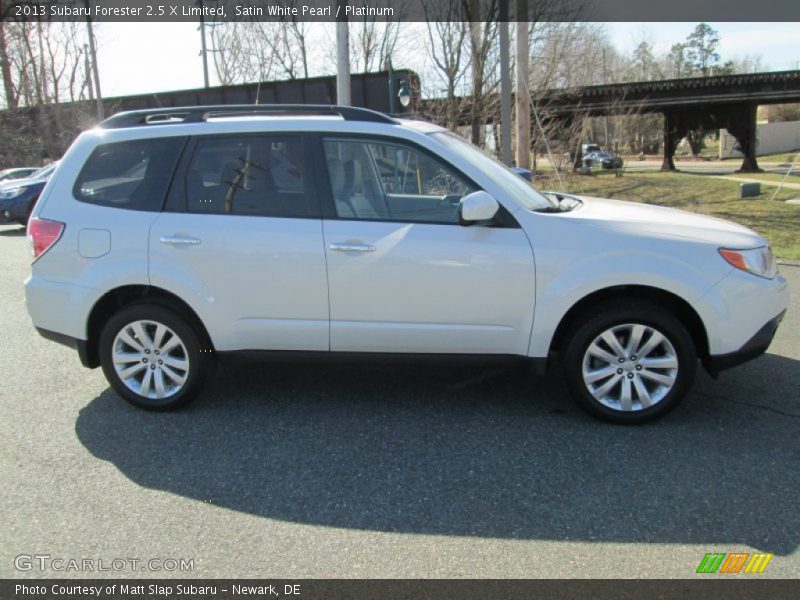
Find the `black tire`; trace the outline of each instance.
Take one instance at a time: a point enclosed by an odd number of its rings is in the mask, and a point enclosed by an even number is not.
[[[132,404],[142,409],[158,411],[174,410],[187,404],[201,392],[209,374],[214,368],[213,354],[204,339],[203,335],[190,325],[188,321],[171,309],[158,305],[147,303],[138,303],[122,308],[109,319],[102,330],[99,341],[99,352],[102,368],[106,378],[116,393]],[[117,335],[129,325],[138,321],[146,321],[164,325],[176,335],[182,343],[177,360],[188,359],[187,371],[173,369],[173,373],[185,375],[185,381],[179,389],[164,397],[144,396],[133,389],[121,379],[115,368],[113,353]],[[149,359],[146,368],[162,370],[152,362],[159,359],[151,351],[147,351]],[[165,373],[161,374],[162,382],[173,383]],[[134,361],[130,363],[138,367],[138,362]],[[134,351],[132,345],[128,351]],[[135,385],[131,378],[127,380]],[[155,388],[154,378],[147,382],[152,381]]]
[[[697,367],[697,351],[690,335],[681,321],[668,310],[656,303],[647,300],[632,299],[605,302],[580,315],[575,324],[567,333],[565,346],[562,356],[563,369],[568,387],[576,403],[591,416],[613,423],[624,424],[639,424],[661,417],[677,407],[684,398],[693,382]],[[640,395],[637,389],[631,393],[639,407],[628,411],[611,407],[594,397],[583,377],[584,359],[591,344],[602,334],[612,328],[617,327],[624,333],[628,324],[649,327],[665,336],[674,351],[674,356],[677,360],[677,372],[663,370],[654,372],[661,374],[668,374],[675,378],[671,388],[663,387],[659,391],[669,390],[660,399],[648,406],[639,400]],[[606,379],[599,380],[598,387],[619,375],[619,387],[615,384],[611,391],[618,390],[617,395],[622,397],[623,378],[638,379],[637,385],[657,386],[661,385],[638,375],[636,371],[626,372],[622,369],[643,369],[627,356],[626,363]],[[644,349],[644,338],[640,348]],[[645,394],[648,401],[653,400]],[[586,358],[591,361],[600,359]]]

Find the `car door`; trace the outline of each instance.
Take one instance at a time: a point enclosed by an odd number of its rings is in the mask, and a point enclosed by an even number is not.
[[[534,301],[534,264],[530,241],[505,209],[495,226],[460,226],[457,219],[460,198],[478,188],[471,180],[420,147],[402,141],[380,138],[330,136],[315,145],[326,185],[321,188],[325,213],[323,226],[329,278],[331,350],[414,353],[526,354],[531,329]]]
[[[282,134],[205,136],[191,141],[171,188],[165,211],[158,217],[149,234],[151,284],[173,291],[196,309],[207,328],[218,350],[329,350],[327,283],[320,211],[313,175],[309,169],[309,143],[302,135]]]

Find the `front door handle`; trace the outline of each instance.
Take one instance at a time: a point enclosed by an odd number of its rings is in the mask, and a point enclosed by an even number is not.
[[[377,249],[373,245],[354,243],[332,243],[328,246],[331,251],[342,252],[373,252]]]
[[[197,245],[201,244],[201,239],[195,237],[173,236],[161,236],[160,241],[165,244],[176,245]]]

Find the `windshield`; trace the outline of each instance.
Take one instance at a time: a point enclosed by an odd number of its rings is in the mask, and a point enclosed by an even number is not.
[[[528,210],[537,210],[546,209],[558,206],[558,202],[543,195],[537,191],[521,177],[489,155],[483,152],[477,147],[452,132],[439,132],[429,134],[435,139],[457,153],[474,167],[487,175],[510,196]]]

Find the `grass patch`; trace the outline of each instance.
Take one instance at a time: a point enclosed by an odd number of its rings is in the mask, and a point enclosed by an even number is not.
[[[731,220],[751,228],[767,239],[778,257],[788,259],[800,259],[800,205],[785,204],[785,200],[800,197],[800,190],[782,189],[773,201],[769,201],[775,187],[765,187],[760,197],[742,200],[738,199],[739,183],[699,174],[647,172],[643,173],[628,173],[616,178],[613,173],[599,173],[591,176],[569,175],[563,176],[565,190],[572,193],[640,202],[672,207]],[[558,189],[556,179],[545,176],[537,179],[536,185],[540,189]]]

